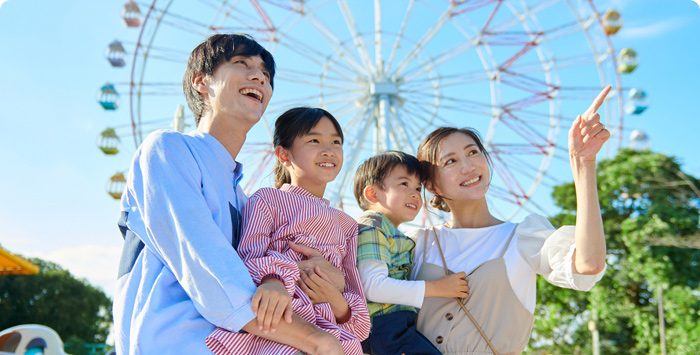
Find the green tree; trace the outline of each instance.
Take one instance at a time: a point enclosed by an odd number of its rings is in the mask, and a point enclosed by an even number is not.
[[[596,314],[601,343],[601,354],[639,354],[660,353],[659,336],[658,287],[662,287],[667,351],[672,354],[695,354],[700,347],[700,275],[698,271],[700,230],[700,184],[697,179],[684,173],[675,158],[647,150],[641,151],[622,149],[615,158],[601,161],[598,165],[598,181],[600,201],[608,249],[607,273],[591,292],[579,292],[555,287],[542,280],[538,281],[538,306],[530,353],[591,354],[591,338],[587,322]],[[563,212],[551,219],[554,225],[574,224],[576,205],[573,182],[555,187],[552,197]]]
[[[35,275],[0,276],[0,330],[23,324],[41,324],[50,327],[56,331],[64,341],[68,339],[78,339],[90,343],[104,343],[107,337],[108,331],[112,321],[111,310],[112,300],[101,290],[91,285],[85,280],[76,278],[57,264],[34,258],[28,259],[40,267],[40,273]]]

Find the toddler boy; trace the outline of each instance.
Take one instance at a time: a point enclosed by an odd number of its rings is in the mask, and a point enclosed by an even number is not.
[[[468,288],[465,273],[461,272],[433,281],[409,281],[408,276],[415,242],[396,229],[400,224],[413,221],[422,206],[421,187],[423,172],[420,162],[413,156],[399,151],[388,151],[369,158],[358,168],[354,180],[354,193],[359,205],[365,212],[357,218],[359,224],[358,247],[358,269],[367,300],[372,326],[370,336],[363,344],[364,353],[379,354],[442,354],[425,337],[416,330],[416,308],[421,308],[424,297],[467,297]]]

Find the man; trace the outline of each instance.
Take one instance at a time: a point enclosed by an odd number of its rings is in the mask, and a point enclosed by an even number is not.
[[[289,297],[279,279],[267,278],[257,289],[235,250],[240,236],[241,214],[246,198],[238,184],[242,176],[240,164],[235,161],[248,132],[260,119],[272,95],[275,66],[273,56],[247,35],[213,35],[192,51],[183,81],[183,88],[197,125],[197,130],[186,135],[170,131],[157,131],[147,137],[136,152],[121,202],[122,215],[118,224],[125,239],[113,309],[117,354],[210,354],[204,339],[216,326],[233,331],[241,330],[292,346],[309,353],[342,354],[342,349],[335,337],[292,315]],[[254,302],[256,292],[277,294],[278,302],[263,305]],[[285,322],[278,321],[284,314]]]

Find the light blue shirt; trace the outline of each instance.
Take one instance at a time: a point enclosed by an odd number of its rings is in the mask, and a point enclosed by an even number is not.
[[[196,131],[185,135],[170,131],[157,131],[147,137],[135,154],[121,202],[122,217],[118,223],[125,239],[113,309],[117,354],[154,354],[158,353],[211,354],[205,344],[205,337],[217,326],[233,331],[237,331],[254,318],[250,300],[256,289],[247,269],[234,249],[240,237],[241,215],[247,198],[237,183],[242,179],[241,165],[234,161],[226,149],[211,135]]]

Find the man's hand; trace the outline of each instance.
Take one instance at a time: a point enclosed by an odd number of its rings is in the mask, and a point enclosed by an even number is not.
[[[289,247],[293,250],[305,256],[308,259],[296,262],[300,270],[304,270],[308,269],[312,270],[317,266],[327,275],[329,279],[339,292],[343,292],[345,285],[345,278],[342,272],[328,261],[322,255],[318,250],[302,245],[291,242],[289,242]]]
[[[264,335],[276,331],[280,320],[284,316],[286,323],[291,323],[293,313],[291,299],[282,282],[274,277],[268,276],[263,279],[261,284],[257,289],[252,299],[252,306],[254,314],[257,316],[257,323],[258,329],[263,331]]]
[[[425,297],[458,298],[466,298],[469,294],[469,288],[465,272],[460,272],[451,275],[445,276],[433,281],[426,281],[425,292]]]

